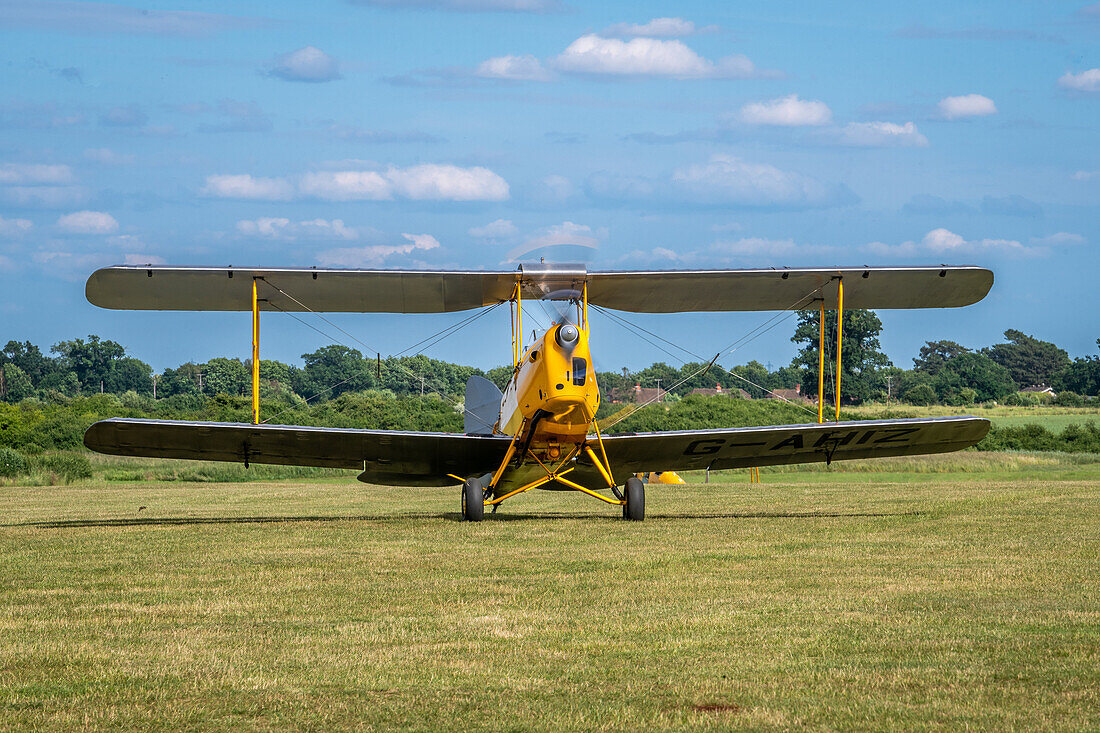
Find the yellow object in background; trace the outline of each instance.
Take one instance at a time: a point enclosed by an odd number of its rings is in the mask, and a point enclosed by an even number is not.
[[[649,483],[668,484],[683,484],[687,482],[674,471],[665,471],[663,472],[651,472],[649,476]]]

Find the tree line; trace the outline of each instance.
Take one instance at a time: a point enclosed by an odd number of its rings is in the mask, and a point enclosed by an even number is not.
[[[1019,391],[1034,384],[1051,386],[1063,404],[1077,404],[1100,393],[1100,355],[1071,359],[1063,348],[1013,329],[1005,332],[1003,342],[975,349],[947,340],[925,342],[909,370],[894,365],[880,347],[881,321],[873,311],[854,310],[844,313],[841,368],[841,403],[852,404],[890,399],[911,404],[965,405],[980,402],[1024,403],[1045,398]],[[164,399],[179,396],[245,396],[251,393],[251,361],[219,356],[202,363],[189,362],[156,374],[148,364],[128,354],[121,344],[92,335],[56,343],[46,353],[30,342],[8,341],[0,353],[0,400],[13,404],[29,398],[49,401],[103,393]],[[461,401],[467,379],[474,374],[485,376],[503,388],[513,371],[508,365],[486,371],[424,356],[371,358],[348,346],[330,345],[302,355],[302,366],[271,360],[260,360],[261,397],[290,405],[330,401],[345,394],[379,390],[398,397],[434,395],[453,402]],[[791,341],[800,347],[790,364],[771,369],[757,361],[731,367],[691,362],[676,367],[660,361],[644,369],[596,372],[607,403],[610,396],[627,394],[635,385],[660,388],[675,399],[699,388],[743,389],[753,398],[760,399],[773,390],[799,388],[802,395],[816,400],[818,371],[818,312],[799,312]],[[827,349],[825,391],[827,401],[834,401],[836,314],[827,311],[825,325]]]

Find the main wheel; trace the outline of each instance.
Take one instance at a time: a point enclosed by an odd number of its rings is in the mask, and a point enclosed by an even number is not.
[[[462,490],[462,515],[464,520],[474,522],[481,521],[484,516],[484,491],[479,479],[469,479],[464,482]]]
[[[644,520],[645,510],[645,488],[643,482],[635,476],[626,481],[624,488],[624,494],[626,503],[623,507],[623,513],[624,519],[635,521],[640,521]]]

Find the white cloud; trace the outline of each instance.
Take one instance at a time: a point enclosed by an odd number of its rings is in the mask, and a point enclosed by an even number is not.
[[[1094,68],[1075,74],[1068,72],[1058,79],[1058,84],[1060,87],[1083,92],[1100,92],[1100,68]]]
[[[424,251],[440,248],[440,243],[433,235],[404,233],[400,236],[407,240],[405,244],[387,245],[376,245],[354,248],[339,248],[321,252],[318,257],[318,263],[327,266],[368,267],[381,265],[386,259],[396,255],[407,255],[417,251]]]
[[[61,184],[73,182],[74,178],[71,168],[67,165],[53,164],[25,164],[7,163],[0,166],[0,184]]]
[[[256,178],[246,174],[208,176],[201,193],[209,196],[258,200],[290,200],[297,195],[331,201],[384,200],[402,198],[414,200],[499,201],[509,198],[509,183],[492,171],[482,167],[462,167],[445,164],[423,164],[404,168],[390,166],[386,171],[371,170],[336,170],[309,172],[299,178],[297,188],[285,178]]]
[[[740,117],[746,123],[760,125],[793,126],[824,125],[831,120],[831,111],[824,102],[801,100],[795,93],[769,101],[748,103],[741,108]]]
[[[402,237],[412,243],[412,249],[428,250],[438,248],[441,246],[438,240],[430,234],[420,234],[402,233]]]
[[[679,40],[663,40],[641,37],[626,41],[589,34],[577,39],[553,60],[554,66],[563,72],[617,76],[648,76],[682,78],[749,78],[762,75],[747,57],[740,55],[726,57],[715,63],[703,58]]]
[[[1071,175],[1071,179],[1078,181],[1087,181],[1100,178],[1100,171],[1090,171],[1080,170]]]
[[[241,233],[247,235],[256,235],[265,237],[276,238],[282,237],[291,223],[289,219],[278,217],[262,217],[254,220],[239,220],[236,225],[237,230]]]
[[[768,164],[750,163],[730,155],[716,154],[707,162],[677,169],[672,176],[672,183],[700,203],[728,203],[752,206],[801,205],[826,202],[831,192],[820,182],[799,174],[781,170]]]
[[[945,228],[938,228],[930,231],[919,242],[907,241],[897,245],[891,245],[880,242],[872,242],[862,247],[865,251],[882,256],[910,256],[928,253],[938,254],[993,253],[1034,254],[1034,250],[1029,249],[1016,240],[996,239],[989,238],[973,240],[969,240]]]
[[[507,55],[488,59],[480,63],[474,72],[477,77],[518,81],[548,81],[553,77],[535,56],[529,55],[519,56]]]
[[[262,217],[254,220],[239,220],[236,224],[237,231],[244,235],[275,239],[293,240],[299,238],[320,238],[353,240],[359,238],[359,233],[356,229],[347,227],[341,219],[328,220],[322,219],[294,222],[284,217]]]
[[[1071,245],[1083,244],[1086,240],[1082,235],[1068,232],[1058,232],[1042,237],[1034,237],[1030,239],[1031,244],[1046,246]]]
[[[940,116],[946,119],[951,120],[996,114],[997,110],[993,100],[980,94],[968,94],[959,96],[949,96],[939,100],[938,107]]]
[[[509,187],[507,182],[491,170],[481,167],[464,168],[452,165],[423,164],[405,168],[390,168],[386,174],[396,193],[407,198],[417,200],[492,201],[501,201],[509,198]]]
[[[103,148],[90,148],[83,151],[84,159],[104,165],[121,165],[131,163],[136,159],[132,154],[121,154],[105,147]]]
[[[502,219],[498,219],[483,226],[470,228],[467,232],[472,236],[480,238],[499,239],[511,237],[517,234],[519,230],[510,220]]]
[[[662,17],[653,19],[643,24],[622,23],[614,24],[603,31],[603,35],[610,36],[640,36],[656,38],[671,38],[691,36],[700,33],[713,32],[717,30],[716,26],[697,27],[695,23],[678,17]]]
[[[33,228],[33,224],[30,220],[18,218],[14,219],[6,219],[0,215],[0,236],[9,237],[19,236],[29,231]]]
[[[267,75],[287,81],[318,83],[341,79],[338,60],[313,46],[307,46],[279,56],[269,63]]]
[[[200,191],[203,195],[220,198],[255,200],[290,200],[294,195],[293,186],[285,178],[270,178],[256,177],[246,174],[230,174],[228,175],[211,175],[206,178],[205,184]]]
[[[859,147],[924,147],[928,145],[928,140],[917,128],[913,122],[907,122],[901,125],[888,122],[871,122],[859,123],[853,122],[838,130],[830,137],[838,144]]]
[[[110,213],[84,210],[61,216],[57,222],[57,226],[61,229],[71,233],[82,234],[109,234],[117,231],[119,226],[117,221]]]
[[[378,171],[321,171],[305,174],[300,181],[299,190],[305,196],[335,201],[368,200],[388,200],[393,198],[392,186]]]
[[[581,247],[589,249],[598,249],[601,237],[606,236],[606,232],[602,231],[596,232],[588,225],[580,225],[566,220],[560,224],[551,226],[537,232],[517,247],[508,253],[508,260],[513,261],[534,251],[549,247],[558,247],[562,246]]]

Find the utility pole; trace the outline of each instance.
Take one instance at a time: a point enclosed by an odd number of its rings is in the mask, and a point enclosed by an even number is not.
[[[425,379],[424,375],[421,375],[420,379],[421,381],[420,396],[423,397],[424,393],[424,389]]]
[[[153,376],[153,399],[156,400],[157,398],[157,386],[159,379],[161,375],[155,374]]]
[[[887,407],[889,406],[892,393],[892,387],[891,383],[892,381],[893,375],[888,375],[885,377],[887,384],[888,391],[887,398]]]
[[[664,381],[660,378],[656,378],[657,390],[657,402],[660,403],[661,399],[661,382]]]

